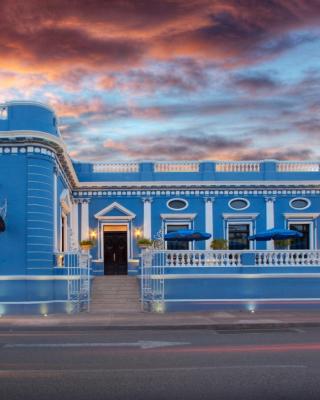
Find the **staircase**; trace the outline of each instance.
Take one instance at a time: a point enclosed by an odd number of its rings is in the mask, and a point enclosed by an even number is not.
[[[131,277],[123,275],[119,276],[106,276],[96,277],[93,282],[90,308],[90,313],[98,313],[100,314],[105,313],[140,312],[141,308],[139,298],[139,292],[138,281],[136,277]]]

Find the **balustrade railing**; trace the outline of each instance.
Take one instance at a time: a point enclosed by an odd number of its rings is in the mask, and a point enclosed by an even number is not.
[[[233,250],[188,250],[184,251],[174,250],[149,250],[143,253],[143,265],[147,265],[150,267],[223,267],[254,266],[293,266],[297,265],[304,266],[320,266],[320,250],[243,250],[239,251]]]
[[[260,266],[320,266],[320,251],[314,250],[278,250],[272,251],[255,251],[255,265]]]
[[[240,161],[236,162],[217,162],[216,165],[216,171],[219,172],[260,172],[260,162],[256,161],[243,161],[245,162]]]
[[[186,161],[176,162],[168,162],[164,161],[162,162],[155,162],[154,165],[154,172],[199,172],[199,162]]]
[[[232,250],[226,251],[219,250],[215,251],[205,250],[201,251],[191,250],[186,251],[170,250],[149,250],[144,253],[144,257],[150,257],[149,263],[154,266],[177,267],[190,267],[213,266],[241,266],[241,252]]]
[[[88,252],[65,252],[56,254],[56,263],[58,267],[65,268],[66,272],[68,285],[67,290],[68,301],[72,306],[72,311],[77,312],[86,310],[89,311],[90,303],[90,277],[91,257]]]
[[[137,162],[111,162],[109,163],[97,163],[93,164],[93,172],[98,173],[132,173],[139,172],[139,163]]]
[[[277,162],[277,166],[276,167],[278,172],[319,172],[320,170],[320,163],[314,162],[304,162],[284,161],[280,161],[282,162]]]

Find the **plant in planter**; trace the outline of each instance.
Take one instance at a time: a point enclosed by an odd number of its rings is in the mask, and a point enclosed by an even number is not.
[[[87,250],[87,251],[91,249],[95,245],[95,241],[90,239],[85,239],[87,240],[83,240],[80,242],[80,246],[82,250]]]
[[[147,238],[142,237],[138,239],[137,240],[137,244],[140,248],[144,249],[142,248],[148,248],[152,246],[153,242],[153,241]]]
[[[280,240],[276,240],[274,241],[274,245],[275,249],[280,250],[284,250],[288,249],[290,245],[293,241],[292,239],[282,239]]]
[[[213,250],[227,250],[228,248],[228,241],[224,239],[214,239],[211,241],[210,248]]]

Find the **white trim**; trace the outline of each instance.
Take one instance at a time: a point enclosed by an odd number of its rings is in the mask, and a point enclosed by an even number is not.
[[[274,199],[272,198],[267,198],[266,203],[266,229],[270,229],[274,228],[275,224],[274,217]],[[266,248],[269,250],[273,250],[274,248],[274,241],[272,240],[270,240],[266,242]]]
[[[303,197],[298,197],[291,199],[289,203],[289,206],[293,209],[299,211],[304,210],[310,207],[311,203],[312,202],[308,199]],[[293,206],[292,203],[298,200],[307,202],[307,205],[305,207],[299,208]]]
[[[225,219],[256,219],[259,215],[259,213],[223,213],[222,216]]]
[[[113,203],[104,208],[93,216],[97,219],[119,219],[130,219],[130,220],[136,217],[136,215],[126,208],[117,202],[113,202]],[[125,214],[124,216],[110,216],[104,215],[109,212],[113,210],[113,209],[117,209]]]
[[[182,219],[189,220],[187,219],[194,220],[197,215],[197,213],[189,213],[177,214],[161,213],[160,216],[163,219],[175,219],[179,220]]]
[[[285,213],[283,214],[286,219],[302,219],[300,218],[309,219],[315,219],[319,217],[320,215],[320,213]]]
[[[72,204],[69,192],[67,189],[64,189],[61,194],[60,197],[60,203],[63,210],[65,214],[69,214],[71,212]]]
[[[250,207],[250,201],[245,198],[235,197],[237,198],[231,198],[233,199],[229,200],[228,204],[229,208],[231,208],[233,210],[238,211],[238,212],[246,209]],[[231,203],[235,201],[239,201],[237,200],[244,201],[246,204],[246,206],[242,208],[235,208],[231,206]]]
[[[89,206],[88,201],[85,201],[81,203],[81,240],[88,240],[89,238]]]
[[[171,209],[169,210],[177,211],[181,211],[186,209],[187,207],[188,209],[189,204],[187,200],[180,198],[173,198],[169,199],[166,203],[167,208]],[[169,203],[173,201],[180,201],[184,203],[185,204],[184,207],[180,208],[174,208],[169,206]]]
[[[143,236],[148,239],[151,239],[152,234],[152,230],[151,223],[152,225],[151,206],[151,200],[149,199],[144,199],[143,216]]]
[[[72,241],[71,245],[71,249],[73,246],[76,251],[79,247],[79,223],[78,218],[79,220],[78,209],[78,203],[76,202],[74,203],[72,203],[71,220],[72,234],[71,242]]]
[[[211,236],[207,241],[206,239],[205,244],[206,250],[210,250],[210,245],[213,238],[213,202],[211,198],[207,198],[206,200],[205,198],[205,232],[211,234]]]

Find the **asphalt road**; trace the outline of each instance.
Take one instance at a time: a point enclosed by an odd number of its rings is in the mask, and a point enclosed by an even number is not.
[[[131,400],[150,399],[183,399],[237,400],[282,399],[307,400],[320,399],[320,328],[300,330],[293,329],[266,331],[238,331],[218,332],[213,330],[159,331],[76,331],[0,332],[0,399],[4,400],[99,399],[127,399]]]

